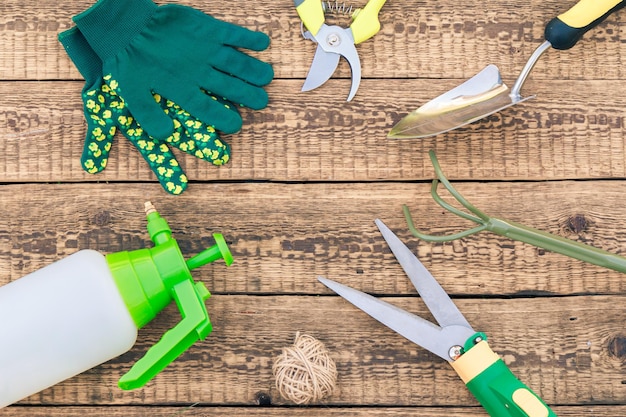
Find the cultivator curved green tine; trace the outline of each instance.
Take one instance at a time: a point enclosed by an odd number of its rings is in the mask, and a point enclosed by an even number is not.
[[[423,233],[416,228],[408,207],[404,205],[403,210],[409,229],[414,236],[425,241],[440,242],[455,240],[486,230],[516,240],[600,266],[626,273],[626,258],[583,243],[552,234],[517,223],[487,215],[473,205],[456,190],[444,175],[435,154],[431,149],[429,155],[434,167],[437,177],[432,183],[431,194],[434,200],[442,207],[448,211],[460,217],[478,224],[479,226],[449,235],[431,235]],[[438,186],[440,182],[457,202],[471,213],[465,212],[445,201],[438,193]]]

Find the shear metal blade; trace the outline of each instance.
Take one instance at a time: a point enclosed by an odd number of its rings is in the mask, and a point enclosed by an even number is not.
[[[360,59],[357,50],[352,42],[349,47],[347,47],[343,50],[342,55],[348,62],[350,66],[351,70],[351,86],[347,101],[351,101],[355,95],[360,85],[361,77],[361,70]],[[352,36],[349,37],[352,39]]]
[[[317,88],[328,81],[336,69],[341,56],[333,52],[326,52],[320,44],[318,44],[314,57],[301,91],[309,91]]]
[[[360,59],[354,43],[354,39],[350,29],[337,26],[330,26],[324,24],[314,36],[309,32],[304,34],[305,38],[314,40],[318,45],[314,59],[306,79],[302,91],[307,91],[318,87],[325,83],[333,74],[338,64],[340,57],[344,57],[350,65],[352,82],[347,101],[352,100],[356,93],[360,84],[361,78],[361,72]]]
[[[453,326],[460,326],[471,329],[472,328],[463,315],[450,298],[446,292],[426,268],[403,242],[380,220],[376,218],[375,222],[392,252],[415,287],[425,303],[440,326],[444,327]]]
[[[318,277],[318,280],[342,297],[378,321],[414,343],[437,355],[448,362],[453,360],[450,356],[450,346],[462,346],[465,341],[475,333],[471,328],[455,326],[442,328],[418,316],[403,310],[398,307],[369,295],[323,277]]]

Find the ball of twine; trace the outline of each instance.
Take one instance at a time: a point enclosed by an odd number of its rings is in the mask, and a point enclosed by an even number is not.
[[[331,359],[325,345],[311,336],[305,334],[301,335],[298,331],[293,345],[282,349],[281,355],[276,358],[272,368],[278,391],[282,397],[297,404],[305,404],[318,401],[331,394],[335,387],[337,375],[335,362]]]

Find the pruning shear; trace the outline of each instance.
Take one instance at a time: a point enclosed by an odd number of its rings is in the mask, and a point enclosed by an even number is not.
[[[338,65],[340,57],[344,57],[348,62],[351,68],[352,82],[347,101],[351,101],[357,91],[360,84],[361,76],[360,60],[355,45],[360,43],[374,36],[380,29],[380,23],[378,19],[378,13],[387,0],[370,0],[363,9],[356,9],[352,16],[353,21],[349,28],[325,24],[324,6],[321,0],[294,0],[295,6],[304,26],[307,30],[302,33],[304,37],[317,43],[317,49],[302,89],[302,91],[309,91],[321,86],[331,77]]]
[[[367,294],[319,276],[318,280],[367,314],[406,338],[449,362],[471,392],[492,417],[556,417],[555,413],[550,409],[542,399],[516,378],[497,354],[492,351],[487,342],[487,337],[484,333],[475,331],[455,305],[445,291],[420,261],[383,222],[377,219],[376,223],[387,243],[439,325],[434,324],[420,317]]]

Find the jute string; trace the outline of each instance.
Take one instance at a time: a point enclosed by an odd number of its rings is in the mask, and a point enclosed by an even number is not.
[[[282,397],[297,404],[306,404],[319,401],[333,392],[336,383],[337,373],[335,362],[331,359],[324,344],[311,336],[305,334],[301,335],[298,331],[293,345],[283,348],[281,355],[277,357],[273,365],[273,373],[275,377],[277,389]]]

